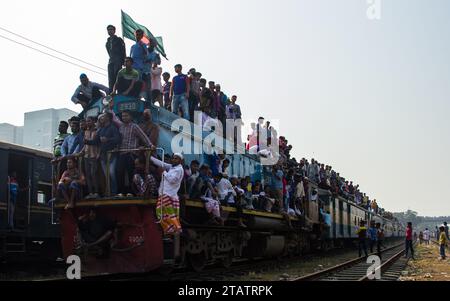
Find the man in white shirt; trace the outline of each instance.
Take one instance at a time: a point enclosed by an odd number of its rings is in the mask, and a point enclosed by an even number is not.
[[[427,227],[423,233],[423,239],[425,243],[425,245],[429,245],[430,238],[430,234],[431,234],[429,230],[428,229]]]
[[[152,163],[166,170],[163,172],[158,194],[159,195],[156,208],[156,213],[157,217],[160,221],[164,234],[177,234],[181,232],[180,213],[180,204],[178,194],[184,174],[182,163],[183,158],[182,154],[174,153],[170,164],[165,163],[151,156]]]
[[[219,195],[219,199],[224,206],[235,204],[235,198],[237,194],[231,183],[227,178],[223,177],[223,173],[219,173],[219,174],[215,176],[216,186]]]

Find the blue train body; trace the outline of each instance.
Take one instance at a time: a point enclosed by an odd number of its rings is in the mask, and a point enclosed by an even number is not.
[[[238,153],[233,153],[232,142],[210,131],[205,131],[201,125],[192,123],[164,109],[138,99],[119,95],[114,97],[112,106],[112,110],[119,116],[123,111],[127,110],[132,112],[135,122],[140,122],[142,114],[145,109],[150,109],[153,122],[159,125],[160,129],[158,147],[163,148],[166,154],[173,154],[173,147],[177,145],[182,147],[186,164],[190,164],[191,161],[196,160],[203,164],[212,164],[212,160],[215,160],[215,155],[211,155],[225,152],[227,157],[230,161],[229,171],[231,176],[243,177],[250,176],[252,181],[260,180],[264,181],[265,168],[261,164],[258,156],[249,154],[242,150]],[[102,98],[91,103],[79,116],[85,118],[89,116],[97,116],[109,106]],[[215,150],[207,152],[204,150],[211,150],[212,147]]]

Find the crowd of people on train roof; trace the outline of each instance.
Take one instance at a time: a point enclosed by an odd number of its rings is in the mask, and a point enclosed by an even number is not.
[[[230,162],[226,154],[210,155],[209,162],[202,164],[193,160],[188,167],[183,164],[183,154],[175,154],[171,157],[161,158],[152,157],[148,163],[143,150],[151,150],[154,155],[159,135],[159,126],[153,122],[151,112],[145,109],[140,124],[134,123],[132,112],[122,111],[120,118],[110,110],[95,117],[90,116],[83,120],[74,115],[68,122],[61,121],[58,135],[54,141],[54,162],[65,162],[64,171],[59,179],[58,194],[67,201],[67,209],[74,207],[77,200],[83,198],[88,199],[108,195],[115,197],[138,197],[168,199],[173,203],[172,209],[178,213],[180,199],[202,199],[213,223],[223,223],[220,217],[220,205],[300,216],[304,216],[308,209],[307,202],[318,202],[322,220],[328,224],[330,220],[330,213],[325,211],[318,197],[318,190],[309,188],[308,181],[316,183],[319,188],[329,190],[336,196],[341,196],[365,208],[389,217],[389,213],[378,207],[376,199],[372,200],[355,185],[342,177],[330,166],[311,160],[290,158],[292,147],[284,136],[277,137],[276,131],[271,131],[271,137],[265,137],[269,143],[275,139],[279,142],[280,161],[272,167],[271,176],[263,181],[252,182],[250,177],[239,178],[229,174]],[[235,95],[228,97],[214,81],[208,81],[194,68],[190,69],[187,75],[183,73],[183,67],[178,63],[174,69],[176,75],[172,77],[168,72],[162,72],[160,55],[155,51],[156,41],[151,39],[148,45],[142,41],[143,30],[135,30],[136,42],[131,48],[130,57],[126,57],[125,42],[115,35],[115,27],[111,25],[107,27],[109,36],[106,46],[110,58],[108,66],[109,87],[90,81],[85,73],[80,76],[81,85],[77,88],[72,98],[73,102],[87,108],[90,103],[106,95],[115,94],[135,97],[160,106],[186,119],[193,120],[194,111],[201,111],[205,118],[213,118],[223,122],[227,119],[241,119],[241,111]],[[253,131],[247,138],[247,149],[260,143],[257,132],[271,128],[270,123],[261,118],[251,126]],[[178,228],[176,223],[168,226]],[[70,126],[71,134],[67,133]],[[104,186],[109,182],[109,187]]]

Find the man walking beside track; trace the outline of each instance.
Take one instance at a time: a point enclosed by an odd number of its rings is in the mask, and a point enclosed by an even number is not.
[[[410,249],[412,259],[414,259],[413,240],[412,223],[408,221],[406,231],[405,250],[405,256],[403,257],[407,258],[408,256],[408,252]]]
[[[425,245],[429,245],[430,237],[430,232],[427,227],[423,233],[423,238]]]
[[[365,221],[361,221],[360,223],[360,227],[358,228],[356,232],[358,236],[358,247],[359,257],[361,257],[362,253],[363,250],[366,258],[367,257],[368,257],[366,240],[367,238],[367,229],[365,226]]]
[[[368,231],[368,234],[370,242],[370,252],[373,253],[373,249],[377,242],[377,230],[375,226],[375,221],[371,221],[370,227]]]
[[[440,255],[442,260],[445,260],[446,258],[445,249],[447,245],[447,237],[445,231],[445,226],[442,226],[439,228],[440,232],[439,239],[440,251]]]

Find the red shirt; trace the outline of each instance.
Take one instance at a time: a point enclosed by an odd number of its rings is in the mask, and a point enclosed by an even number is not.
[[[406,240],[412,240],[412,228],[408,227],[407,226],[406,233]]]

